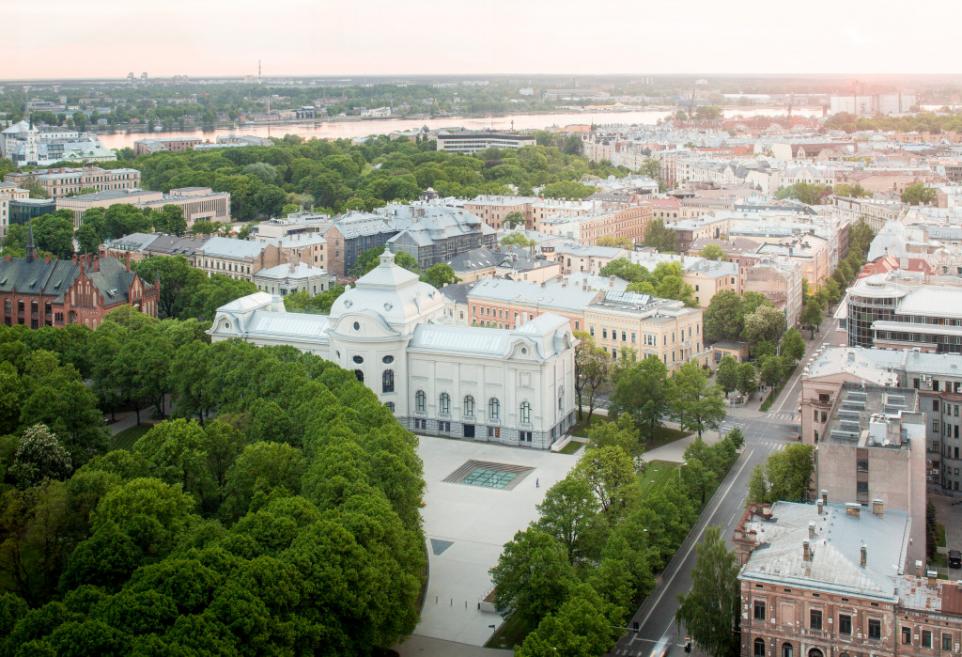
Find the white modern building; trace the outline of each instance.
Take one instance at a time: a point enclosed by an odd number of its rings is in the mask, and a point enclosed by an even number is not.
[[[292,262],[261,269],[253,275],[252,280],[259,290],[274,295],[285,296],[292,293],[304,291],[312,296],[325,292],[335,283],[335,277],[327,273],[325,269],[301,262]]]
[[[545,449],[562,437],[575,420],[574,369],[574,341],[567,318],[547,313],[512,330],[444,325],[445,299],[440,292],[394,262],[394,255],[386,250],[377,266],[337,299],[329,316],[286,312],[280,298],[260,291],[219,308],[209,333],[214,342],[238,337],[260,346],[287,345],[318,355],[354,372],[393,411],[402,424],[417,433]]]
[[[487,132],[442,132],[437,135],[437,150],[469,154],[485,150],[489,148],[519,148],[536,145],[536,140],[533,136],[529,136],[511,133]]]

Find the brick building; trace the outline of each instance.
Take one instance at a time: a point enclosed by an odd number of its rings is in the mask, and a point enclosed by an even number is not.
[[[5,258],[0,261],[0,321],[7,325],[21,324],[34,328],[45,326],[61,327],[70,324],[79,324],[92,328],[98,327],[108,312],[123,305],[130,305],[151,316],[156,316],[160,287],[145,282],[135,273],[130,270],[129,262],[107,257],[76,257],[71,260],[43,259],[34,257],[32,247],[28,247],[26,258]]]

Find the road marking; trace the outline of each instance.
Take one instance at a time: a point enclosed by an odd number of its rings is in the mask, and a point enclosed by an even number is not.
[[[748,452],[743,463],[708,517],[704,525],[699,532],[674,571],[666,582],[661,592],[656,599],[641,623],[639,627],[644,627],[653,612],[659,605],[662,598],[671,585],[682,566],[700,540],[703,534],[710,524],[710,521],[720,507],[744,469],[750,461],[751,457],[755,450],[753,448]]]

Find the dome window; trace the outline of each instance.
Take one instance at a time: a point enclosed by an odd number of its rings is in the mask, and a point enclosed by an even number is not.
[[[355,321],[353,324],[353,328],[355,331],[359,331],[360,329],[360,323]]]
[[[359,355],[355,355],[352,359],[354,363],[358,364],[362,364],[364,361],[363,357]]]
[[[385,311],[389,311],[392,310],[393,306],[391,303],[386,302],[383,305]]]
[[[395,358],[391,355],[387,355],[382,358],[382,362],[385,364],[389,364],[393,363],[394,359]]]

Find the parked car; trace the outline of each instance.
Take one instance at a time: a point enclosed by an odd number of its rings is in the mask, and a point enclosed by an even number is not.
[[[948,551],[948,559],[949,567],[955,569],[962,568],[962,551],[954,549]]]

